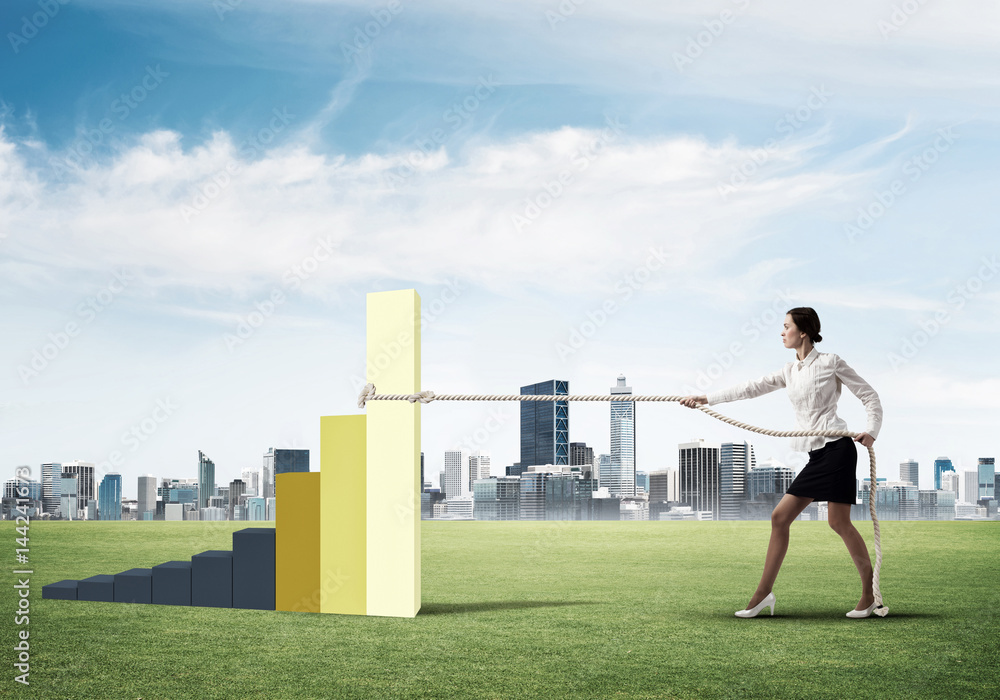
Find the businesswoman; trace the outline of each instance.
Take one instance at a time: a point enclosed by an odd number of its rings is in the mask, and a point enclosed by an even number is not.
[[[791,439],[794,451],[808,451],[809,460],[771,513],[772,528],[761,580],[746,609],[734,613],[739,617],[754,617],[767,606],[774,613],[775,597],[772,588],[787,550],[791,522],[813,501],[827,501],[829,525],[844,541],[861,578],[862,595],[855,609],[847,613],[848,618],[868,617],[875,607],[872,580],[873,570],[865,540],[850,521],[851,505],[856,504],[856,481],[857,451],[850,437],[797,437]],[[784,347],[796,351],[796,358],[774,373],[719,391],[685,397],[680,403],[693,409],[699,404],[714,404],[756,397],[786,387],[796,415],[796,430],[848,430],[847,423],[837,415],[836,409],[843,384],[862,401],[867,413],[866,430],[853,440],[867,447],[873,444],[881,426],[882,408],[876,391],[836,354],[818,352],[813,344],[821,342],[819,315],[810,307],[798,307],[787,311],[781,335]]]

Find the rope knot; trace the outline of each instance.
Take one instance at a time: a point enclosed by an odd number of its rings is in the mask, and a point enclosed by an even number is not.
[[[375,385],[372,383],[367,383],[360,393],[358,400],[358,405],[359,409],[364,409],[366,401],[370,398],[375,395]]]
[[[428,403],[434,400],[435,398],[434,392],[430,390],[425,390],[415,394],[407,395],[407,399],[411,404],[417,401],[424,404]]]

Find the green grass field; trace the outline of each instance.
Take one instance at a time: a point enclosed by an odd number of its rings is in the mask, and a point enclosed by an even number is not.
[[[245,523],[40,522],[31,524],[30,688],[13,681],[15,592],[11,585],[2,586],[4,667],[0,696],[51,698],[891,698],[996,698],[1000,679],[1000,522],[883,522],[882,593],[891,610],[888,618],[846,619],[860,595],[857,576],[841,541],[824,523],[795,522],[788,556],[775,588],[777,614],[748,620],[734,618],[755,587],[767,542],[769,522],[424,522],[422,533],[422,612],[414,619],[403,619],[51,600],[41,599],[42,584],[186,558],[205,549],[231,549],[231,533]],[[13,562],[13,522],[1,526]],[[871,545],[871,523],[858,524]]]

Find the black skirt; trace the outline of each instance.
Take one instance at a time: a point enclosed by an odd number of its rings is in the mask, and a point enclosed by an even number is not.
[[[857,454],[853,438],[845,436],[839,439],[828,442],[819,449],[808,452],[809,459],[806,465],[789,486],[786,493],[819,501],[853,504],[857,503],[857,486],[856,482]]]

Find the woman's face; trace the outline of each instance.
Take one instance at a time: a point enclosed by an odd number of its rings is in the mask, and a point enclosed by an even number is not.
[[[790,314],[786,315],[781,336],[785,347],[792,349],[798,348],[802,343],[804,339],[804,335],[796,326]]]

